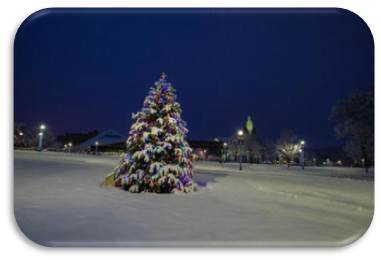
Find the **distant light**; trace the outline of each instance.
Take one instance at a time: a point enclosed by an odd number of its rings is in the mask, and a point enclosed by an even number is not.
[[[41,136],[43,135],[43,132],[39,132],[38,135]]]
[[[302,151],[302,149],[299,149],[300,154]]]
[[[23,136],[23,132],[20,132],[19,135],[22,136]]]
[[[64,148],[67,148],[67,144],[66,145],[65,143]]]
[[[207,150],[205,148],[203,152],[206,153],[207,153]]]
[[[227,147],[227,143],[225,141],[223,144],[224,147]]]
[[[71,147],[72,145],[71,141],[70,143],[69,141],[68,146]]]
[[[300,143],[301,145],[305,145],[305,141],[303,140],[301,140]]]
[[[241,135],[242,137],[244,133],[243,130],[238,130],[237,135],[241,137]]]
[[[98,140],[97,142],[96,140],[95,145],[98,146],[99,144]]]
[[[45,130],[46,128],[47,127],[43,124],[40,125],[40,130]]]

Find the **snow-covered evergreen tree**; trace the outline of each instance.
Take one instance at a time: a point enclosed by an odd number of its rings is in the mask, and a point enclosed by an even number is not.
[[[193,169],[193,155],[192,150],[185,139],[187,132],[186,124],[181,118],[181,110],[180,105],[176,100],[175,90],[171,84],[166,80],[166,76],[163,72],[160,78],[150,90],[148,95],[145,99],[141,111],[131,116],[136,121],[131,127],[127,141],[127,151],[120,163],[116,168],[111,176],[115,186],[123,188],[131,192],[141,192],[146,191],[151,192],[166,193],[179,191],[188,192],[196,190],[196,184],[192,181]]]

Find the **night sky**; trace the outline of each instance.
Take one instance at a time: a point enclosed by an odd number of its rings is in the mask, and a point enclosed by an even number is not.
[[[332,105],[355,90],[368,90],[374,88],[374,53],[372,36],[365,23],[357,16],[349,12],[337,9],[229,10],[157,10],[95,9],[89,10],[52,9],[36,13],[23,23],[16,35],[14,50],[15,81],[14,102],[15,122],[22,122],[34,128],[40,122],[44,122],[56,134],[112,129],[126,135],[131,124],[131,113],[140,110],[145,96],[162,71],[166,73],[177,91],[179,101],[183,110],[182,117],[188,124],[190,140],[230,136],[245,122],[248,115],[252,115],[259,137],[276,139],[282,130],[290,129],[314,147],[335,146],[339,145],[333,130],[334,124],[329,118]]]

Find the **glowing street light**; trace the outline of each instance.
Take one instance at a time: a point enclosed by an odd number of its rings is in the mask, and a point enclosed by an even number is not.
[[[39,132],[38,135],[38,151],[42,151],[43,147],[42,149],[43,139],[43,134],[44,136],[43,132]]]
[[[46,128],[46,125],[45,124],[41,124],[39,127],[40,131],[38,134],[38,151],[42,151],[43,147],[43,140],[44,132]]]
[[[362,169],[363,168],[365,168],[365,158],[361,158]]]
[[[239,143],[239,169],[241,172],[242,168],[242,153],[241,148],[244,135],[244,133],[242,129],[240,129],[239,131],[238,129],[237,135]]]
[[[225,141],[223,144],[224,156],[225,157],[224,160],[226,163],[227,159],[227,151],[228,145]]]
[[[95,143],[95,153],[97,156],[98,152],[98,147],[99,143],[97,140]]]
[[[68,144],[68,151],[71,152],[72,143],[70,141]]]
[[[300,141],[299,156],[299,162],[302,168],[303,170],[305,166],[304,153],[304,147],[306,143],[304,140],[302,140]]]
[[[23,132],[19,132],[19,136],[23,136]]]

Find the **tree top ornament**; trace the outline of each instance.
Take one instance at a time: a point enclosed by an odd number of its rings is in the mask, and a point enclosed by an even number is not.
[[[160,76],[160,80],[165,81],[167,78],[167,74],[166,76],[165,72],[162,72]]]

